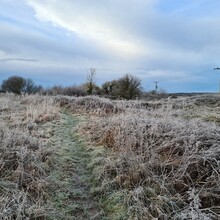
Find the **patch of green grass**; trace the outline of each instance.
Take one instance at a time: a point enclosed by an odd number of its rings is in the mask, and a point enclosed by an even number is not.
[[[124,204],[124,196],[123,191],[119,191],[115,192],[109,192],[111,193],[107,196],[103,197],[102,202],[106,211],[108,218],[114,220],[127,220],[129,217],[127,211],[127,209]]]
[[[62,123],[58,127],[54,128],[54,135],[51,139],[51,147],[56,149],[55,167],[50,176],[50,181],[54,182],[53,186],[51,190],[51,203],[59,217],[53,217],[53,219],[92,219],[92,216],[100,215],[101,210],[98,204],[98,199],[92,196],[90,192],[91,187],[90,181],[91,175],[91,171],[87,165],[91,162],[92,158],[91,151],[87,149],[84,142],[78,138],[74,131],[75,126],[80,122],[80,118],[74,116],[69,113],[65,112],[63,115]]]
[[[204,116],[204,121],[210,122],[214,122],[220,124],[220,116],[214,115],[209,115],[205,117]]]

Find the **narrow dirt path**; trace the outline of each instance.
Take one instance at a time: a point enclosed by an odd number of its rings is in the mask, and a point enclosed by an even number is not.
[[[53,219],[72,219],[70,220],[78,219],[76,220],[82,219],[84,220],[89,219],[93,220],[103,219],[102,211],[97,201],[91,196],[90,191],[91,186],[90,183],[90,174],[87,168],[87,164],[90,160],[90,155],[83,146],[79,143],[74,135],[73,129],[77,124],[79,122],[79,118],[76,117],[69,113],[63,113],[61,122],[59,125],[53,124],[53,135],[51,139],[51,146],[57,149],[55,160],[56,166],[50,177],[55,184],[55,188],[50,190],[53,191],[52,202],[58,212],[54,214]]]

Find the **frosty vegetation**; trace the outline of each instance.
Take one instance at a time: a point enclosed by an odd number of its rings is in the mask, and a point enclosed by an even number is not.
[[[113,101],[96,97],[76,98],[72,99],[60,98],[60,102],[75,113],[90,114],[89,121],[79,126],[80,134],[86,137],[94,144],[98,146],[103,145],[110,150],[106,157],[97,161],[101,168],[93,175],[97,186],[95,192],[110,198],[117,197],[119,205],[121,203],[123,207],[117,207],[111,219],[218,219],[220,212],[220,152],[219,148],[220,142],[220,117],[219,113],[220,107],[220,97],[213,95],[174,99],[170,98],[158,101]]]
[[[42,125],[59,117],[59,109],[55,104],[52,98],[35,96],[21,97],[9,94],[0,97],[0,219],[6,220],[13,219],[19,220],[22,219],[32,219],[34,218],[39,219],[51,208],[46,203],[48,195],[48,186],[50,182],[48,177],[51,169],[53,166],[53,150],[47,147],[47,142],[48,136],[45,135]]]
[[[88,152],[96,149],[93,162],[87,165],[91,173],[91,181],[93,185],[91,192],[93,196],[99,198],[107,214],[108,219],[144,219],[148,220],[155,219],[163,220],[168,219],[184,220],[191,219],[217,220],[220,216],[220,113],[220,95],[204,95],[188,97],[170,98],[148,101],[114,101],[95,96],[77,97],[55,96],[57,97],[37,96],[18,97],[11,95],[2,95],[0,105],[0,159],[0,219],[23,219],[22,216],[36,216],[36,212],[40,216],[50,208],[44,205],[48,194],[48,188],[50,184],[49,173],[53,166],[53,150],[47,147],[47,137],[42,129],[44,124],[59,117],[61,109],[76,115],[86,115],[84,122],[79,124],[75,131],[79,136],[84,138],[92,148],[88,147]]]

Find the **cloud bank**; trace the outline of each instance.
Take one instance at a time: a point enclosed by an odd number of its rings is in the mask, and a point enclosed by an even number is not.
[[[220,2],[216,0],[209,1],[205,0],[195,1],[185,0],[181,1],[171,0],[164,1],[160,0],[119,0],[94,1],[84,0],[65,0],[61,1],[55,0],[22,0],[18,2],[14,0],[2,0],[0,12],[0,27],[2,31],[0,38],[0,61],[3,71],[10,73],[16,70],[25,74],[32,74],[36,78],[45,78],[49,82],[56,83],[55,79],[59,82],[68,83],[72,79],[77,83],[85,80],[88,68],[97,67],[97,82],[101,83],[106,80],[110,80],[123,74],[129,72],[134,74],[141,78],[147,89],[151,89],[154,80],[160,81],[160,85],[168,91],[215,91],[215,82],[218,78],[218,73],[212,69],[220,64],[220,29],[219,25],[220,17],[218,10]],[[53,76],[53,80],[49,79]]]

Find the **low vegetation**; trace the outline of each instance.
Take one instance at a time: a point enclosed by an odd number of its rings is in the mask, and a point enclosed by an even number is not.
[[[202,96],[196,97],[144,102],[136,101],[113,102],[96,98],[87,98],[73,99],[68,102],[68,107],[73,106],[72,111],[79,113],[90,113],[89,122],[82,124],[78,127],[79,133],[97,146],[104,146],[109,150],[107,154],[95,164],[101,168],[95,170],[93,181],[97,184],[94,193],[105,197],[103,201],[111,219],[218,219],[220,212],[220,175],[219,158],[220,130],[218,121],[212,120],[214,114],[217,119],[220,100],[219,96]],[[121,110],[105,112],[109,108]],[[91,104],[99,102],[98,105]]]
[[[26,79],[22,77],[18,76],[12,76],[2,82],[0,92],[8,92],[20,95],[27,94],[34,94],[39,93],[43,95],[51,95],[53,96],[58,95],[73,96],[80,97],[78,96],[94,95],[98,95],[103,97],[107,97],[113,99],[137,99],[144,95],[141,85],[141,80],[134,76],[130,74],[126,74],[122,77],[116,80],[111,80],[113,81],[103,83],[102,87],[96,85],[95,81],[96,69],[92,68],[89,71],[86,82],[80,85],[66,86],[56,85],[50,88],[44,88],[41,86],[37,86],[32,79]],[[155,90],[154,95],[158,93]],[[159,92],[159,96],[161,96]]]
[[[145,220],[157,219],[161,220],[170,219],[183,220],[192,219],[217,220],[220,216],[220,129],[219,125],[220,117],[220,97],[216,95],[204,95],[188,97],[174,97],[144,101],[113,101],[95,96],[77,97],[58,96],[54,97],[42,96],[28,96],[20,97],[4,93],[0,98],[0,139],[1,143],[0,152],[0,219],[7,219],[103,219],[130,219]]]
[[[47,143],[49,136],[43,131],[43,124],[59,118],[59,109],[54,103],[53,98],[34,96],[30,96],[22,98],[10,94],[0,97],[0,141],[1,145],[0,150],[0,219],[39,219],[47,213],[50,209],[49,205],[45,205],[48,197],[48,189],[49,181],[48,177],[53,166],[53,149],[48,148]]]

